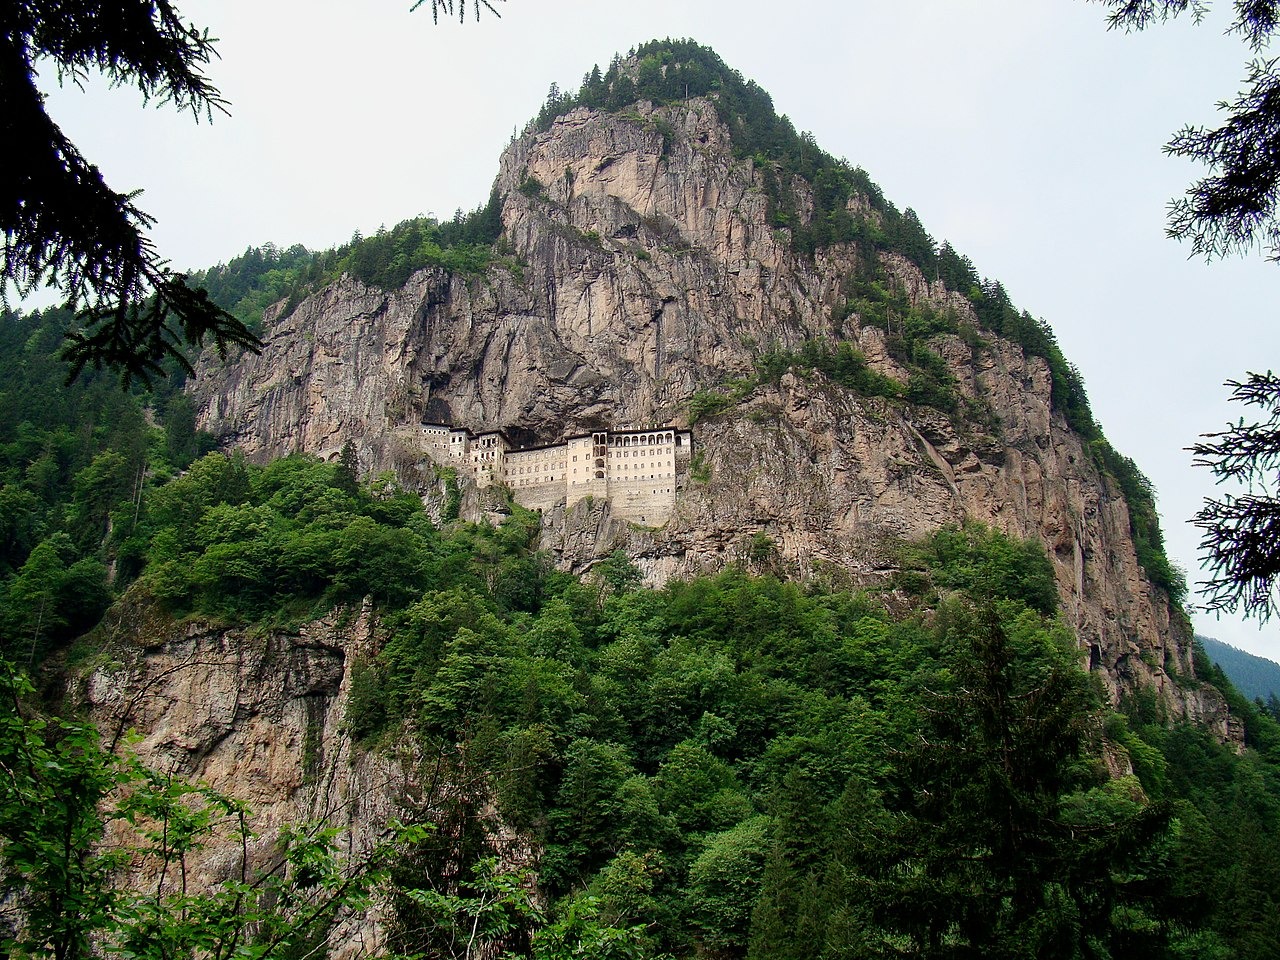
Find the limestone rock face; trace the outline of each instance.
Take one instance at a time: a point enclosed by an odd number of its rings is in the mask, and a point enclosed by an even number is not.
[[[106,653],[98,665],[72,681],[68,698],[96,724],[111,751],[129,750],[150,769],[209,787],[246,804],[252,837],[247,848],[224,830],[217,830],[186,863],[184,877],[192,891],[206,890],[225,878],[239,876],[245,858],[249,874],[276,867],[282,830],[318,824],[335,830],[343,859],[352,866],[364,863],[392,820],[440,822],[439,811],[453,799],[466,796],[468,786],[440,779],[439,765],[452,759],[445,754],[422,756],[422,745],[407,737],[393,749],[369,750],[355,746],[345,727],[354,663],[372,655],[386,639],[370,608],[338,611],[293,630],[232,628],[196,621],[178,622],[158,611],[151,600],[130,595],[114,607],[98,629],[97,647]],[[338,960],[376,955],[384,949],[388,904],[376,895],[371,906],[341,918],[329,935],[328,955]],[[498,826],[493,838],[496,852],[511,867],[526,867],[533,855],[527,841]],[[157,876],[136,861],[130,883],[141,889],[155,889]]]
[[[286,311],[268,311],[265,350],[222,366],[206,357],[194,386],[201,426],[257,458],[303,450],[331,458],[350,441],[365,471],[392,470],[429,493],[430,483],[417,428],[424,421],[506,432],[518,443],[545,443],[594,429],[686,425],[692,395],[753,373],[757,354],[818,339],[854,341],[877,372],[904,379],[880,329],[832,312],[844,299],[840,285],[858,265],[856,250],[838,245],[806,258],[791,253],[788,232],[771,226],[763,176],[750,159],[738,159],[712,102],[698,100],[614,116],[579,108],[512,143],[501,159],[497,188],[503,200],[504,247],[518,267],[495,266],[480,278],[423,269],[399,290],[383,293],[346,276]],[[793,575],[856,584],[883,583],[895,543],[970,518],[1044,543],[1057,573],[1064,616],[1079,634],[1083,657],[1102,672],[1114,696],[1138,684],[1154,686],[1173,715],[1224,716],[1220,704],[1170,678],[1191,673],[1189,629],[1137,563],[1125,501],[1051,404],[1048,365],[986,332],[980,345],[947,335],[932,340],[971,407],[990,411],[984,420],[949,418],[935,409],[855,395],[815,375],[757,387],[727,412],[694,424],[695,454],[670,521],[658,530],[618,522],[598,500],[545,511],[542,543],[567,570],[582,571],[616,548],[626,549],[654,584],[743,561]],[[906,259],[886,255],[881,265],[910,298],[976,320],[967,299],[926,280]],[[487,501],[468,493],[463,510]],[[805,184],[792,189],[806,209]]]
[[[333,615],[290,633],[232,629],[196,622],[175,622],[161,615],[137,622],[147,608],[126,601],[113,610],[102,629],[113,657],[82,678],[78,699],[84,701],[106,738],[113,741],[129,730],[143,731],[143,738],[130,746],[155,768],[195,778],[273,813],[271,826],[314,819],[330,799],[370,797],[369,785],[386,773],[366,766],[379,760],[366,753],[353,754],[343,729],[342,701],[350,684],[349,661],[374,643],[372,617],[367,609],[354,617]]]

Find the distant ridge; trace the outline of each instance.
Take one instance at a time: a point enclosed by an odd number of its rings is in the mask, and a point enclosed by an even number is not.
[[[1280,698],[1280,664],[1268,659],[1251,654],[1224,642],[1198,635],[1196,639],[1202,644],[1208,657],[1219,665],[1239,691],[1250,700],[1260,698],[1265,701],[1273,694]]]

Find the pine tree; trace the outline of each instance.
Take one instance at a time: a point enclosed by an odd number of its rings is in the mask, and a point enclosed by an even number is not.
[[[1107,782],[1096,760],[1099,745],[1098,702],[1088,678],[1025,612],[1007,624],[993,607],[976,610],[952,602],[938,616],[955,685],[926,699],[923,723],[887,805],[895,815],[854,846],[852,883],[864,887],[878,926],[890,937],[906,938],[920,957],[1000,957],[1159,956],[1170,931],[1162,899],[1168,883],[1163,857],[1170,830],[1170,813],[1162,806],[1145,802],[1134,786]]]

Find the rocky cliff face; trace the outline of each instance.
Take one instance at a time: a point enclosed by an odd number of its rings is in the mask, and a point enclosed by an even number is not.
[[[421,270],[401,289],[383,293],[346,276],[285,314],[282,306],[268,312],[265,350],[222,367],[206,358],[195,387],[201,426],[257,458],[301,450],[329,457],[352,441],[365,471],[392,469],[427,486],[417,424],[446,421],[477,431],[500,428],[521,442],[548,442],[598,427],[633,428],[686,422],[693,394],[752,373],[758,352],[821,339],[852,339],[879,373],[905,379],[878,327],[833,317],[845,278],[859,266],[854,248],[836,245],[806,259],[791,253],[787,233],[771,226],[762,172],[749,159],[736,159],[712,103],[696,100],[616,116],[578,109],[508,147],[498,176],[505,244],[522,268],[493,267],[483,278]],[[659,530],[620,523],[597,500],[546,513],[542,541],[566,569],[581,571],[616,548],[626,549],[655,583],[745,560],[790,574],[864,584],[880,582],[892,566],[893,544],[969,518],[1045,543],[1058,577],[1064,614],[1115,694],[1135,684],[1154,685],[1173,712],[1225,724],[1225,712],[1170,679],[1190,670],[1190,632],[1137,562],[1126,503],[1052,405],[1048,366],[1011,343],[985,335],[979,343],[944,334],[931,341],[972,406],[991,411],[981,422],[895,401],[857,396],[815,374],[756,387],[728,412],[695,424],[695,467],[682,482],[674,517]],[[911,299],[976,319],[967,300],[925,280],[907,260],[887,255],[881,265]],[[803,216],[806,185],[792,184]],[[483,497],[463,501],[479,511]]]
[[[114,607],[94,633],[100,662],[73,679],[68,698],[95,723],[112,751],[126,748],[152,770],[204,785],[246,804],[250,843],[216,829],[184,865],[184,881],[193,890],[207,890],[221,880],[239,875],[244,858],[250,875],[277,867],[282,831],[320,825],[335,830],[343,861],[357,866],[366,861],[392,820],[433,822],[444,832],[451,828],[442,811],[459,799],[488,804],[488,797],[471,798],[469,784],[441,779],[438,768],[453,759],[445,754],[423,757],[420,746],[407,738],[394,749],[372,751],[355,747],[344,723],[354,664],[382,646],[382,628],[369,609],[341,610],[291,631],[225,627],[201,621],[177,621],[131,594]],[[328,955],[338,960],[374,955],[386,948],[387,901],[376,895],[372,907],[341,916],[329,933]],[[527,841],[497,826],[489,840],[496,854],[511,867],[525,867],[533,855]],[[157,879],[135,858],[131,883],[154,890]]]
[[[342,726],[352,660],[376,642],[375,625],[368,611],[332,616],[290,633],[221,628],[198,622],[179,623],[155,612],[150,603],[126,600],[115,607],[98,630],[103,662],[79,679],[71,697],[88,712],[113,750],[126,732],[142,732],[128,748],[151,769],[201,783],[247,804],[254,837],[246,850],[250,873],[271,865],[283,828],[321,822],[340,831],[348,856],[357,861],[370,850],[384,824],[401,813],[399,802],[412,780],[398,759],[354,749]],[[240,870],[241,844],[215,836],[187,865],[191,889],[205,889]],[[380,942],[379,914],[349,917],[332,935],[339,956],[359,956]],[[135,876],[135,885],[153,887],[155,877]]]

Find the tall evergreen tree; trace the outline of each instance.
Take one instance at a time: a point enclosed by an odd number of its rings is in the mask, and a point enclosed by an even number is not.
[[[1161,904],[1165,878],[1161,857],[1171,824],[1168,811],[1120,784],[1108,783],[1097,759],[1100,733],[1097,698],[1089,680],[1051,639],[1024,616],[1007,629],[994,608],[975,610],[954,602],[939,613],[955,685],[926,699],[922,726],[887,802],[895,817],[855,846],[856,871],[874,904],[875,920],[889,939],[904,938],[920,957],[1048,958],[1161,956],[1169,929]]]

